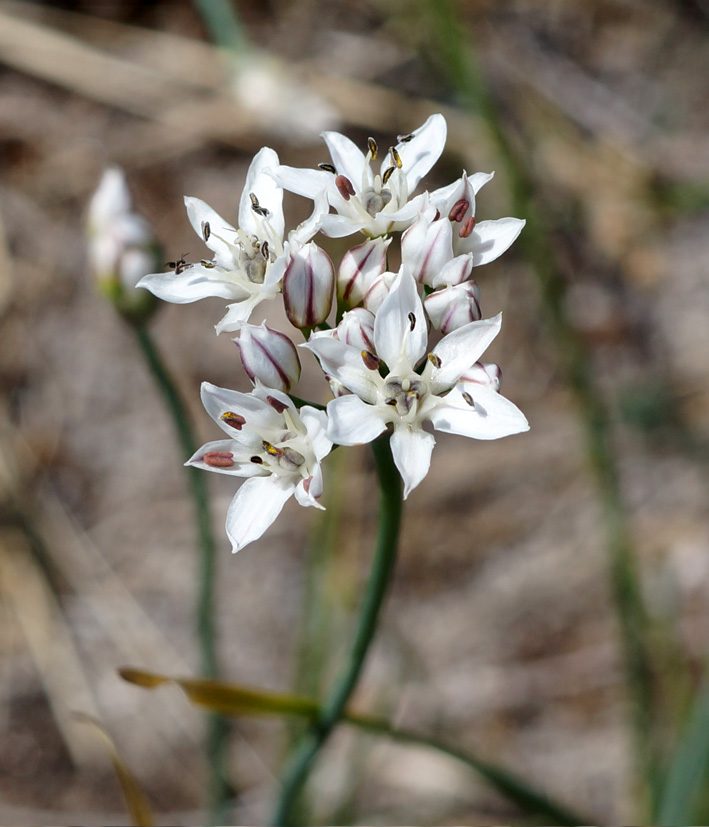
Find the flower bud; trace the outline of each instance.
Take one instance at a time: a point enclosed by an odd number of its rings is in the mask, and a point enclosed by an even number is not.
[[[289,321],[295,326],[302,329],[320,324],[326,320],[332,305],[335,278],[334,267],[328,255],[311,241],[293,253],[290,257],[283,278],[283,290],[285,310]]]
[[[88,256],[90,268],[99,290],[112,302],[120,313],[132,322],[144,323],[157,307],[157,302],[154,296],[142,290],[136,290],[135,285],[142,277],[159,268],[159,250],[148,221],[132,211],[130,194],[122,170],[115,167],[106,170],[89,204],[87,216]]]
[[[397,277],[397,273],[386,271],[374,279],[369,286],[363,297],[363,304],[365,308],[373,313],[376,313],[384,300],[388,295],[391,287]]]
[[[450,286],[434,292],[425,298],[424,307],[433,327],[445,334],[457,329],[470,322],[480,320],[482,316],[479,301],[479,291],[475,281],[469,281],[461,284]]]
[[[354,307],[362,302],[365,294],[371,285],[386,269],[386,257],[391,238],[386,239],[380,237],[363,243],[350,249],[343,258],[338,272],[338,296],[348,307]]]
[[[241,327],[239,338],[233,340],[238,346],[243,367],[252,382],[259,382],[267,387],[287,392],[297,383],[300,377],[301,367],[295,346],[289,337],[283,333],[269,328],[264,324],[259,326],[246,324]]]
[[[402,261],[411,271],[417,281],[433,287],[435,277],[453,256],[452,228],[451,223],[447,218],[439,218],[436,208],[428,208],[403,235],[401,241]]]
[[[374,314],[363,307],[357,307],[345,313],[337,327],[337,336],[340,341],[357,349],[372,352],[376,350],[374,343]]]
[[[492,363],[487,363],[477,362],[461,376],[460,381],[467,384],[477,384],[489,387],[496,391],[499,391],[502,376],[500,367],[496,364]]]

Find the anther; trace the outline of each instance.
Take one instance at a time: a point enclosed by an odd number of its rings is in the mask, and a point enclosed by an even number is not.
[[[250,458],[250,462],[251,462],[258,465],[263,464],[263,460],[260,456],[256,455]]]
[[[396,407],[397,403],[397,399],[394,397],[389,397],[384,400],[385,404],[389,406]]]
[[[475,404],[473,399],[471,395],[466,391],[465,391],[461,394],[463,399],[469,406],[474,408]]]
[[[392,175],[396,168],[396,166],[392,166],[387,168],[383,174],[382,179],[383,184],[387,184]]]
[[[369,152],[371,153],[371,159],[373,160],[377,158],[378,152],[378,147],[376,142],[373,137],[369,137],[367,143]]]
[[[270,406],[280,414],[284,412],[289,406],[285,403],[272,396],[267,396],[267,401]]]
[[[476,224],[476,219],[474,216],[470,216],[464,223],[461,228],[458,235],[462,238],[466,238],[470,236]]]
[[[229,452],[219,451],[213,451],[211,452],[207,452],[202,458],[204,463],[211,467],[218,468],[234,467],[233,454]]]
[[[344,199],[345,201],[349,201],[351,196],[355,195],[355,190],[350,180],[345,175],[338,175],[335,180],[335,184],[340,194]]]
[[[269,246],[267,241],[263,241],[261,246],[260,251],[264,259],[268,261],[270,257]]]
[[[415,329],[416,323],[416,317],[414,313],[413,312],[409,312],[407,317],[409,321],[410,327],[411,332]]]
[[[403,165],[402,160],[396,148],[392,146],[389,149],[389,153],[390,153],[395,164],[397,168],[401,169]]]
[[[287,446],[283,448],[281,456],[281,464],[298,468],[305,463],[305,457],[299,452]]]
[[[233,412],[225,412],[220,417],[221,420],[231,427],[240,431],[246,422],[245,417]]]
[[[318,163],[318,167],[322,170],[337,175],[337,171],[335,167],[331,164],[327,163]]]
[[[448,217],[451,222],[461,222],[470,206],[470,202],[464,198],[457,201],[450,210]]]
[[[429,353],[428,358],[435,368],[440,368],[442,364],[442,361],[438,355],[434,353]]]
[[[205,268],[206,269],[212,269],[216,266],[214,262],[202,259],[200,262],[201,266]]]
[[[261,206],[256,195],[254,193],[250,193],[249,196],[251,203],[252,210],[259,215],[263,217],[267,217],[270,214],[268,209]]]
[[[398,135],[397,138],[397,143],[404,144],[404,143],[408,143],[410,141],[414,138],[414,134],[412,132],[411,134],[403,135]]]
[[[203,221],[201,224],[202,233],[204,241],[207,242],[211,234],[211,229],[209,221]]]
[[[271,456],[275,456],[277,457],[283,455],[283,450],[278,448],[267,441],[263,439],[262,446],[265,452]]]
[[[375,355],[370,352],[366,350],[362,350],[361,353],[362,358],[365,365],[369,370],[378,370],[379,366],[379,359]]]

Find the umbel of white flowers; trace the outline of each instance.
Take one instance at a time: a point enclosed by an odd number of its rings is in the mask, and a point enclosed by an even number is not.
[[[500,329],[501,315],[484,320],[474,271],[507,251],[525,224],[518,218],[476,221],[476,196],[493,174],[465,174],[446,187],[416,195],[415,190],[444,150],[446,120],[438,114],[382,152],[371,137],[364,152],[346,137],[332,131],[322,134],[332,159],[313,170],[282,166],[274,150],[263,147],[251,163],[239,205],[238,230],[198,198],[185,198],[189,220],[212,254],[196,262],[172,261],[170,271],[146,276],[138,284],[165,300],[183,304],[215,296],[231,302],[216,331],[236,331],[240,357],[254,390],[246,394],[203,383],[202,396],[206,409],[229,438],[202,446],[186,464],[207,470],[247,478],[235,495],[227,515],[227,532],[235,552],[262,535],[292,495],[303,506],[316,506],[323,489],[322,462],[334,444],[348,446],[370,442],[390,428],[392,454],[408,496],[428,474],[435,438],[429,429],[488,441],[527,430],[528,422],[516,406],[499,394],[500,369],[479,360]],[[301,362],[289,333],[248,322],[255,307],[281,296],[288,322],[306,336],[303,346],[316,356],[333,397],[323,411],[288,395],[300,380]],[[284,188],[313,200],[313,213],[304,223],[286,233],[282,204]],[[313,240],[318,232],[330,237],[366,236],[346,252],[337,267]],[[387,270],[388,248],[399,238],[402,264],[397,273]],[[335,292],[338,299],[334,325],[328,325]],[[430,343],[431,330],[441,331]]]

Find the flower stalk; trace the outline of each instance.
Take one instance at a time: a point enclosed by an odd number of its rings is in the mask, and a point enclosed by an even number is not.
[[[369,580],[364,595],[357,628],[349,658],[330,695],[324,702],[317,718],[300,740],[287,762],[273,825],[291,825],[298,796],[307,779],[311,768],[319,752],[339,722],[359,680],[369,648],[375,634],[380,611],[394,569],[403,508],[402,482],[392,457],[389,433],[371,443],[373,451],[380,489],[379,525],[375,553]]]

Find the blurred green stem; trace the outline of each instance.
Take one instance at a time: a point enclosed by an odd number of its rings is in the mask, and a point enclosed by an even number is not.
[[[464,10],[453,0],[427,0],[434,31],[436,54],[443,62],[453,87],[466,107],[483,118],[509,177],[514,214],[525,218],[527,223],[520,240],[537,277],[548,322],[568,382],[574,394],[585,431],[589,462],[597,482],[605,517],[613,594],[620,625],[631,703],[637,763],[646,806],[651,806],[650,798],[658,793],[660,768],[653,713],[653,680],[647,635],[648,619],[643,600],[618,477],[608,411],[593,380],[590,353],[566,314],[566,290],[563,276],[556,264],[548,228],[536,194],[533,179],[509,140],[496,106],[475,59],[472,37],[462,24]]]
[[[393,461],[388,433],[372,443],[380,490],[379,526],[375,554],[369,580],[366,587],[354,640],[348,661],[329,695],[325,700],[316,719],[298,743],[286,764],[281,791],[273,823],[277,825],[292,825],[293,810],[316,756],[340,720],[361,674],[369,647],[376,631],[380,611],[394,568],[403,508],[401,479]]]
[[[200,555],[199,588],[196,611],[197,633],[200,647],[202,672],[205,677],[215,679],[219,677],[215,616],[214,571],[216,546],[211,524],[206,477],[195,468],[186,469],[189,486],[194,505]],[[133,327],[145,361],[170,413],[183,456],[190,458],[197,448],[190,418],[173,379],[156,345],[145,326],[135,324]],[[229,724],[222,716],[212,714],[208,716],[205,749],[209,773],[208,802],[211,824],[225,824],[233,789],[228,780],[227,759]]]
[[[249,47],[243,28],[232,3],[228,0],[194,0],[194,4],[204,23],[210,37],[219,47],[230,50],[236,55],[243,55]]]

